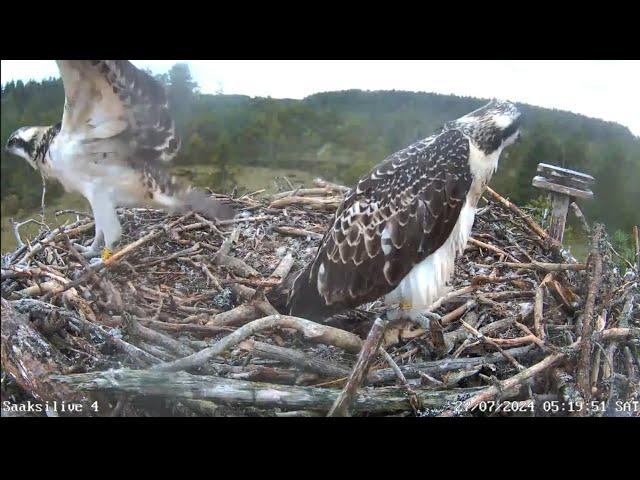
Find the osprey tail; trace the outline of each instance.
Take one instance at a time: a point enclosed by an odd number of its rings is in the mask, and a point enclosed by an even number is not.
[[[312,269],[310,265],[300,271],[294,281],[289,294],[288,305],[289,314],[295,316],[318,322],[322,322],[331,316],[345,309],[345,305],[341,303],[339,304],[327,305],[324,298],[320,295],[317,285],[317,279],[315,275],[311,275]]]
[[[151,166],[146,165],[143,171],[143,181],[146,188],[146,197],[154,203],[178,213],[185,213],[191,210],[202,215],[208,219],[225,220],[233,218],[236,213],[233,208],[209,196],[202,191],[194,187],[181,185],[175,177],[170,175],[163,169],[155,165]]]

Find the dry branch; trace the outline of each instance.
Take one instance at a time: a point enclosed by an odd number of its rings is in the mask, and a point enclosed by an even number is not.
[[[209,400],[215,403],[296,410],[302,409],[307,410],[328,411],[339,395],[335,389],[280,385],[222,378],[206,375],[193,375],[185,372],[169,373],[156,371],[113,370],[109,371],[70,375],[53,375],[52,380],[80,391],[104,391],[170,397]],[[357,394],[353,403],[353,410],[357,412],[391,412],[411,409],[409,398],[405,389],[396,387],[380,387],[373,389],[364,389]],[[479,388],[440,390],[415,390],[424,409],[440,410],[451,404],[458,402],[478,392]]]

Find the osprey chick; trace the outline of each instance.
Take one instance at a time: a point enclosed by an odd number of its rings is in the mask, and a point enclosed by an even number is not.
[[[314,320],[322,320],[345,309],[354,308],[383,296],[388,306],[399,305],[408,317],[414,319],[442,294],[453,273],[455,258],[464,249],[474,222],[476,207],[485,186],[498,166],[498,159],[503,149],[514,142],[519,136],[520,114],[513,103],[493,100],[486,105],[454,121],[449,122],[437,133],[390,156],[361,179],[337,210],[334,222],[325,234],[314,260],[295,279],[289,295],[290,314]]]
[[[113,60],[85,61],[57,60],[64,86],[65,100],[62,122],[53,126],[23,127],[14,132],[7,141],[6,151],[22,157],[35,169],[39,169],[45,177],[57,179],[67,191],[80,193],[90,202],[95,222],[95,237],[91,246],[83,251],[90,258],[100,254],[100,245],[104,240],[103,256],[107,256],[121,236],[121,227],[116,212],[116,206],[137,206],[147,202],[175,211],[194,210],[212,219],[225,219],[235,216],[231,208],[210,198],[199,190],[183,187],[162,168],[178,153],[180,143],[169,110],[167,97],[163,87],[150,76],[127,61]]]

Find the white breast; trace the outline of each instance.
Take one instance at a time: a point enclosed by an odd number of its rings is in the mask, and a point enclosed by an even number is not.
[[[469,195],[452,232],[444,244],[432,254],[420,263],[416,265],[394,290],[385,297],[385,303],[389,305],[404,303],[411,304],[411,309],[407,312],[412,318],[432,303],[445,294],[448,288],[447,283],[450,279],[454,271],[455,261],[456,256],[463,251],[471,232],[475,216],[475,206],[469,205]]]
[[[418,314],[447,292],[449,282],[454,272],[456,257],[463,251],[470,236],[475,217],[476,207],[485,186],[496,169],[501,149],[488,156],[471,144],[469,160],[473,181],[460,214],[452,232],[443,245],[423,261],[415,266],[410,272],[392,292],[385,297],[385,303],[389,306],[396,304],[408,304],[412,306],[403,313],[414,319]]]
[[[54,140],[50,148],[48,157],[43,169],[46,176],[55,178],[60,181],[67,191],[80,193],[90,200],[95,192],[99,192],[111,199],[115,205],[122,206],[136,205],[144,200],[145,190],[141,182],[139,174],[123,161],[119,149],[123,148],[115,142],[101,141],[84,143],[76,136],[60,134]]]

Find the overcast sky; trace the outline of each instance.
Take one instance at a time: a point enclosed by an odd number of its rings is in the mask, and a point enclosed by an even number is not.
[[[628,127],[635,135],[640,136],[640,61],[458,61],[454,61],[308,60],[303,61],[285,60],[220,60],[182,61],[189,64],[192,74],[204,93],[214,93],[220,90],[227,94],[242,94],[252,96],[270,96],[274,98],[300,98],[319,92],[350,89],[377,90],[408,90],[478,97],[507,99],[544,107],[561,109],[619,123]],[[59,75],[54,61],[33,61],[1,60],[1,81],[39,79]],[[150,69],[155,73],[165,73],[177,60],[132,60],[136,66]]]

